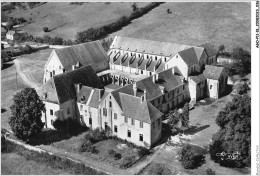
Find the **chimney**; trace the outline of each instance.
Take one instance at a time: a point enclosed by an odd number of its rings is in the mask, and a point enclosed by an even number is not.
[[[160,89],[162,93],[165,93],[165,88],[163,86],[159,86]]]
[[[137,86],[135,81],[133,84],[134,97],[135,95],[136,97],[137,91]]]
[[[76,93],[78,94],[82,87],[82,85],[83,84],[79,83],[77,84],[76,85]]]
[[[76,69],[76,65],[72,65],[72,70],[75,70]]]
[[[144,99],[147,99],[146,89],[144,89]]]
[[[101,101],[101,99],[104,93],[104,89],[99,89],[99,101]]]

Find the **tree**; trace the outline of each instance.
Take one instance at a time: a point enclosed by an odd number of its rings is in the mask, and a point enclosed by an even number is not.
[[[192,146],[188,144],[189,145],[185,145],[182,149],[180,155],[180,160],[182,164],[185,169],[194,169],[199,166],[201,166],[204,162],[205,164],[205,156],[202,155],[196,152],[196,151]]]
[[[246,94],[249,89],[250,91],[250,88],[247,83],[240,83],[236,85],[236,89],[238,94],[241,95]]]
[[[140,9],[138,7],[137,4],[138,3],[133,3],[131,6],[134,12]]]
[[[41,131],[44,126],[44,124],[41,120],[42,114],[42,112],[45,108],[45,106],[39,97],[35,89],[33,88],[26,88],[19,92],[13,96],[13,105],[9,108],[11,108],[11,112],[12,114],[9,120],[9,123],[13,132],[18,138],[28,142],[29,138],[37,134]]]
[[[167,123],[171,129],[172,132],[174,133],[176,131],[176,127],[177,125],[180,121],[181,117],[180,118],[181,114],[176,110],[175,111],[173,114],[171,114]]]
[[[183,114],[182,118],[183,116],[182,121],[182,126],[187,127],[188,129],[189,125],[189,104],[187,101],[184,106],[182,114]]]
[[[218,52],[221,54],[223,54],[225,50],[225,46],[223,44],[219,46]]]
[[[213,160],[221,165],[229,167],[242,167],[251,165],[251,98],[247,95],[246,95],[236,97],[230,102],[226,105],[222,111],[220,111],[216,119],[216,122],[220,129],[217,133],[213,135],[212,142],[209,147],[209,150],[212,161]],[[230,153],[234,153],[238,152],[240,154],[236,160],[228,160],[216,155],[218,153],[223,153],[221,152]]]
[[[231,54],[232,57],[234,61],[233,66],[236,72],[236,74],[238,74],[242,77],[251,72],[251,56],[249,52],[239,47],[235,48],[234,48]]]

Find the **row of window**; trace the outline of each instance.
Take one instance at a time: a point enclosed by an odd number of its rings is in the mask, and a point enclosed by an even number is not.
[[[137,53],[132,53],[131,51],[130,55],[133,56],[135,54],[136,54],[136,56],[140,58],[143,54],[138,53],[140,54]],[[161,56],[162,59],[161,55],[160,57],[154,56],[156,62]],[[153,57],[150,55],[146,55],[146,58],[149,59],[149,57]],[[166,56],[165,58],[164,56],[164,62],[168,61],[167,60]],[[124,51],[121,52],[124,56],[125,52]],[[116,54],[116,52],[118,51],[114,50],[114,54]]]
[[[70,108],[68,106],[67,111],[68,116],[70,113]],[[50,115],[53,115],[53,111],[54,110],[50,109]]]

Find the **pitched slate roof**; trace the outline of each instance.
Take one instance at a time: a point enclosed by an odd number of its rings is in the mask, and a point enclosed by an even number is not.
[[[77,99],[75,84],[79,84],[80,83],[83,85],[95,88],[102,88],[103,86],[95,72],[92,67],[92,66],[88,65],[90,66],[84,66],[80,68],[75,70],[69,71],[65,73],[54,76],[51,80],[46,82],[45,84],[51,84],[53,90],[48,90],[51,91],[55,91],[57,95],[56,103],[60,104],[69,100],[73,99]],[[47,89],[45,92],[48,91]],[[46,85],[42,86],[45,87],[45,86]],[[49,87],[51,86],[46,86]]]
[[[224,70],[224,67],[213,66],[211,65],[207,65],[206,64],[205,69],[203,73],[205,77],[211,79],[218,80],[222,74]]]
[[[72,70],[72,65],[76,65],[78,61],[81,65],[90,65],[90,63],[96,72],[102,71],[104,70],[100,70],[99,65],[100,64],[104,65],[104,64],[108,63],[109,59],[106,53],[103,48],[99,42],[95,41],[96,42],[90,42],[76,45],[59,49],[54,50],[58,57],[61,63],[65,69],[67,71]]]
[[[186,49],[182,51],[178,52],[178,53],[184,61],[188,66],[192,65],[199,62],[197,61],[200,59],[198,59],[195,51],[193,47],[192,48]]]
[[[109,47],[112,49],[120,49],[124,50],[133,51],[141,53],[148,53],[158,55],[169,56],[173,56],[178,52],[185,49],[192,47],[187,45],[182,45],[173,43],[169,43],[156,41],[141,39],[125,37],[120,36],[116,36],[111,46]]]
[[[188,76],[197,84],[207,79],[206,78],[203,74],[199,74],[201,75],[193,76]]]
[[[162,93],[159,87],[159,85],[157,85],[152,81],[152,77],[147,77],[149,78],[146,78],[136,82],[137,88],[137,97],[141,97],[144,93],[144,89],[146,89],[146,94],[147,100],[149,100],[159,96],[163,94]],[[131,84],[118,89],[112,92],[111,92],[117,102],[121,108],[123,108],[122,107],[119,95],[120,92],[123,93],[131,95],[134,95],[133,84]]]
[[[203,47],[205,49],[206,53],[208,56],[209,57],[217,55],[218,52],[217,51],[213,46],[213,45],[209,43],[206,43],[199,45],[199,47]]]
[[[59,100],[56,90],[55,85],[53,79],[49,79],[46,83],[41,86],[40,96],[43,101],[45,101],[53,103],[59,104]],[[43,95],[46,95],[46,98],[43,98]]]
[[[182,81],[181,80],[181,76],[177,75],[174,75],[174,69],[172,68],[167,70],[166,70],[162,72],[158,73],[158,79],[157,84],[158,84],[164,87],[166,91],[170,91],[181,85],[183,85]]]
[[[149,102],[145,100],[142,102],[141,103],[141,98],[132,96],[127,94],[121,93],[120,94],[120,99],[122,103],[122,105],[123,115],[127,117],[131,118],[150,124],[160,118],[163,114]]]
[[[77,102],[81,102],[85,104],[86,104],[86,101],[87,103],[89,97],[90,97],[92,90],[92,88],[87,86],[82,86],[77,96]]]

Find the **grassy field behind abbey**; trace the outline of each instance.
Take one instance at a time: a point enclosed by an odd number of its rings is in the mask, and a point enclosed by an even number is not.
[[[191,45],[196,45],[206,42],[213,43],[217,49],[220,44],[224,44],[229,51],[231,48],[239,46],[250,51],[251,41],[251,7],[249,2],[167,2],[154,9],[147,14],[133,21],[129,25],[114,33],[110,34],[110,38],[116,35],[169,42]],[[53,37],[57,36],[66,39],[74,39],[77,32],[85,30],[92,27],[96,27],[113,22],[117,19],[124,15],[128,16],[132,11],[131,2],[117,2],[107,3],[103,2],[95,3],[85,3],[82,5],[72,5],[68,2],[50,2],[28,10],[13,11],[10,15],[16,17],[23,17],[27,19],[31,18],[32,21],[21,29],[36,36],[42,36],[46,34]],[[42,29],[45,25],[52,30],[45,34]],[[141,8],[149,3],[136,3]],[[171,10],[173,14],[167,14],[167,9]]]

